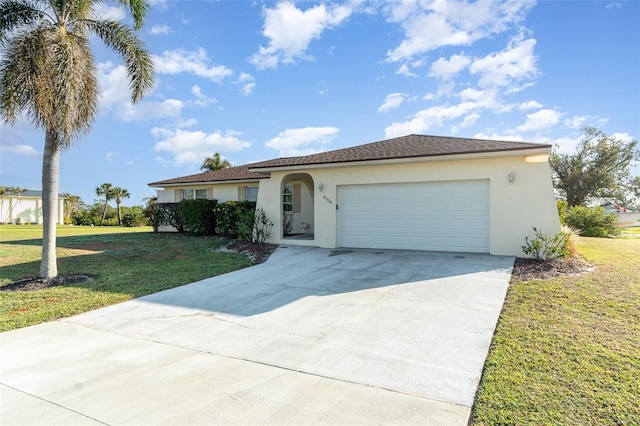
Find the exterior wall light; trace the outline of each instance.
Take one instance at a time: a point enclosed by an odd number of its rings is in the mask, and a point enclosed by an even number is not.
[[[510,184],[513,184],[515,180],[515,176],[516,176],[515,172],[510,172],[508,175],[508,180]]]
[[[322,183],[321,182],[318,186],[319,191],[322,192],[324,191],[324,184]]]

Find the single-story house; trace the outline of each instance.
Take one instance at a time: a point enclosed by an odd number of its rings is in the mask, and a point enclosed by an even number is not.
[[[255,200],[275,224],[269,242],[316,246],[327,248],[356,248],[421,250],[488,253],[498,255],[521,255],[525,236],[532,235],[532,226],[550,234],[558,233],[560,227],[548,161],[551,145],[545,144],[418,135],[410,135],[306,156],[273,159],[242,166],[150,183],[149,187],[158,187],[158,202],[175,202],[188,198],[204,198],[220,200]]]
[[[20,192],[6,192],[0,196],[0,223],[7,224],[43,224],[42,203],[42,191],[36,191],[28,190]],[[57,223],[62,225],[64,222],[64,202],[65,198],[61,195],[59,195],[57,210]]]

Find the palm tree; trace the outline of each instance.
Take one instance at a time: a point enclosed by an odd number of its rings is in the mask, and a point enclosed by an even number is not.
[[[113,185],[110,183],[104,183],[95,189],[98,196],[104,196],[105,201],[102,215],[101,224],[103,223],[105,219],[108,206],[108,202],[114,198],[113,189]]]
[[[88,132],[97,113],[99,89],[97,82],[97,70],[90,46],[90,37],[94,35],[123,58],[126,65],[133,102],[137,102],[153,85],[153,66],[151,57],[134,31],[141,28],[150,5],[148,0],[0,0],[0,47],[3,51],[0,63],[0,118],[13,124],[24,111],[36,127],[44,129],[45,136],[42,172],[43,222],[43,242],[40,275],[49,278],[57,276],[56,245],[56,225],[60,154],[62,149],[69,147],[74,139]],[[128,9],[133,21],[133,28],[113,19],[97,19],[95,13],[96,6],[103,3],[118,3]]]
[[[220,153],[215,152],[212,157],[208,157],[202,162],[201,170],[219,170],[231,167],[231,163],[226,159],[222,159]]]
[[[115,199],[117,206],[117,212],[118,222],[119,226],[122,226],[121,211],[120,205],[121,203],[121,199],[124,198],[129,198],[130,194],[127,189],[122,188],[118,187],[113,187],[112,190],[112,194]]]

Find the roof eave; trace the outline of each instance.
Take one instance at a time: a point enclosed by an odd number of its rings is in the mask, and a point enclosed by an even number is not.
[[[339,168],[368,166],[375,165],[398,164],[450,161],[514,157],[538,155],[547,155],[550,153],[551,145],[541,145],[532,147],[522,148],[504,149],[496,151],[490,151],[472,152],[460,154],[448,154],[425,156],[395,158],[368,160],[355,160],[338,162],[278,166],[270,166],[253,168],[249,165],[250,170],[259,173],[270,173],[278,171],[288,171],[306,169]]]
[[[263,177],[248,179],[242,179],[220,180],[215,181],[209,180],[210,181],[187,182],[166,183],[160,182],[154,182],[147,185],[150,187],[172,187],[189,185],[190,186],[197,186],[221,184],[245,183],[258,182],[262,179],[268,178],[268,176]]]

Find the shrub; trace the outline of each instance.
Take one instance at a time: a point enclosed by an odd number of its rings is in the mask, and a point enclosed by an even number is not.
[[[283,235],[285,236],[290,235],[293,229],[293,213],[285,212],[283,214]]]
[[[569,254],[569,245],[572,233],[566,231],[562,231],[552,236],[548,234],[544,234],[534,226],[533,229],[536,238],[529,239],[529,236],[525,237],[525,243],[522,247],[523,252],[536,260],[543,262],[566,258]]]
[[[252,242],[262,244],[266,242],[270,236],[273,225],[273,223],[266,215],[263,209],[259,209],[255,211],[255,216],[253,229],[252,236]]]
[[[227,201],[217,205],[215,209],[216,233],[231,238],[240,238],[246,240],[250,240],[253,227],[256,203],[247,201]]]
[[[158,203],[153,207],[155,212],[153,216],[154,220],[152,224],[154,232],[158,232],[159,226],[171,226],[181,233],[185,231],[181,218],[179,208],[179,203]]]
[[[567,202],[563,200],[559,200],[558,202],[557,200],[557,207],[560,223],[561,225],[565,225],[565,221],[567,213],[568,204]]]
[[[216,222],[215,209],[217,204],[217,200],[196,199],[190,200],[183,200],[178,203],[179,216],[185,231],[190,235],[196,236],[211,235],[215,234]]]
[[[594,237],[606,237],[612,235],[616,235],[620,233],[620,229],[617,227],[618,219],[615,214],[607,214],[603,207],[595,207],[591,208],[580,206],[576,206],[570,208],[566,217],[565,222],[567,225],[579,231],[581,236]]]

